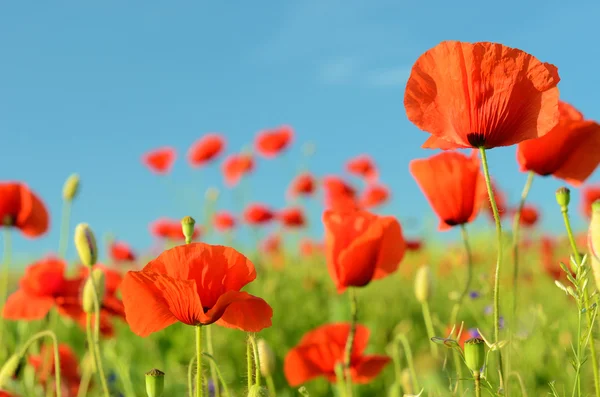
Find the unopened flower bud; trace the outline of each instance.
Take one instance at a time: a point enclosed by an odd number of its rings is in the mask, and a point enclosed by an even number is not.
[[[424,303],[428,301],[431,295],[431,274],[428,266],[424,265],[419,268],[416,274],[415,279],[414,285],[416,298],[420,303]]]
[[[95,305],[94,304],[95,300],[94,283],[98,297],[98,303],[102,302],[105,292],[105,276],[104,272],[100,269],[97,268],[92,270],[90,275],[87,279],[85,283],[83,291],[82,304],[85,313],[94,313],[95,309]]]
[[[565,187],[560,187],[556,192],[556,198],[558,205],[562,208],[567,208],[570,202],[570,191],[569,189]]]
[[[263,376],[266,377],[272,376],[274,373],[276,368],[275,357],[274,353],[270,347],[264,339],[258,339],[257,344],[258,352],[260,364],[260,370]]]
[[[146,392],[148,397],[159,397],[163,396],[164,388],[164,379],[165,373],[157,369],[153,369],[146,373],[145,376],[146,388]]]
[[[66,201],[72,201],[76,196],[79,190],[80,179],[78,174],[73,174],[68,177],[63,186],[63,199]]]
[[[75,230],[74,242],[80,259],[83,265],[90,267],[94,265],[97,261],[98,255],[97,245],[95,235],[87,223],[79,223]]]
[[[588,246],[590,253],[591,264],[597,288],[600,290],[600,200],[596,200],[592,205],[592,210],[590,223],[588,231]]]
[[[187,244],[191,243],[193,236],[194,232],[195,220],[191,216],[187,216],[181,219],[181,221],[182,231],[185,237],[185,240]]]
[[[21,359],[20,355],[16,354],[12,354],[0,369],[0,389],[8,382],[17,370]]]
[[[464,348],[465,360],[468,368],[473,372],[480,372],[483,367],[485,363],[485,343],[483,339],[479,338],[471,338],[464,343]]]

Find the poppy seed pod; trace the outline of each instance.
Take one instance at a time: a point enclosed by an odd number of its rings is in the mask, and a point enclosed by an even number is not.
[[[75,230],[74,242],[80,259],[83,265],[90,267],[94,265],[97,261],[98,255],[97,245],[95,235],[87,223],[79,223]]]
[[[95,309],[94,304],[95,300],[94,283],[98,296],[98,302],[102,302],[105,292],[105,276],[103,271],[99,269],[93,269],[90,275],[87,279],[83,291],[82,304],[83,308],[86,313],[94,313]]]
[[[591,219],[588,231],[588,245],[591,256],[591,264],[597,288],[600,289],[600,200],[596,200],[592,205]]]
[[[275,371],[275,357],[274,353],[270,347],[264,339],[258,339],[257,344],[258,352],[260,364],[260,371],[264,377],[268,377],[273,375]]]
[[[63,189],[63,199],[66,201],[72,201],[76,196],[79,190],[80,179],[78,174],[71,174],[67,179],[64,184]]]
[[[419,268],[416,274],[414,286],[416,299],[421,303],[424,303],[428,301],[431,295],[431,285],[432,283],[431,278],[431,274],[428,266],[424,265]]]
[[[556,192],[556,198],[557,202],[561,208],[567,208],[570,202],[570,191],[569,189],[565,187],[560,187]]]
[[[185,216],[181,221],[182,231],[185,237],[185,240],[187,244],[191,243],[191,242],[193,238],[195,222],[194,218],[190,216]]]
[[[146,392],[148,397],[159,397],[163,396],[164,388],[164,379],[165,373],[157,369],[153,369],[145,374]]]
[[[21,358],[19,354],[13,354],[4,364],[0,370],[0,389],[5,385],[7,381],[11,378],[16,371],[19,365]]]
[[[476,373],[480,372],[483,367],[485,363],[485,343],[483,339],[479,338],[471,338],[465,342],[464,347],[465,360],[468,368],[473,372]]]

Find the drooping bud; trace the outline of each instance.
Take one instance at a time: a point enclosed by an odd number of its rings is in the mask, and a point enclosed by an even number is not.
[[[420,303],[424,303],[428,301],[431,295],[431,286],[432,282],[431,278],[431,274],[428,266],[424,265],[419,268],[416,274],[414,283],[415,293],[416,298]]]
[[[63,199],[66,201],[72,201],[76,196],[79,190],[80,179],[78,174],[73,174],[68,177],[63,186]]]
[[[157,369],[153,369],[145,374],[146,392],[148,397],[162,397],[164,390],[164,379],[165,373]]]
[[[480,338],[471,338],[465,342],[464,347],[465,360],[468,368],[475,373],[479,373],[483,367],[485,363],[485,349],[486,345],[484,340]]]
[[[590,223],[588,231],[588,246],[590,253],[591,264],[597,288],[600,290],[600,200],[596,200],[592,205],[592,211]]]
[[[95,309],[95,305],[94,304],[95,300],[94,283],[98,297],[98,303],[102,302],[105,292],[105,276],[104,272],[100,269],[97,268],[92,270],[90,275],[87,279],[85,283],[83,291],[82,304],[83,308],[86,313],[94,313]]]
[[[185,237],[185,240],[186,244],[187,244],[191,243],[193,236],[194,232],[195,220],[191,216],[187,216],[181,219],[181,221],[182,231]]]
[[[561,208],[567,208],[570,202],[570,191],[569,189],[565,187],[560,187],[556,192],[556,200],[558,204]]]
[[[79,223],[75,230],[74,242],[80,259],[83,265],[91,267],[97,262],[98,254],[96,239],[93,232],[87,223]]]
[[[13,354],[4,364],[0,370],[0,389],[9,381],[16,371],[19,365],[21,358],[19,354]]]
[[[260,370],[263,376],[266,377],[272,376],[274,374],[276,367],[275,357],[274,353],[270,347],[264,339],[258,339],[257,344],[260,366]]]

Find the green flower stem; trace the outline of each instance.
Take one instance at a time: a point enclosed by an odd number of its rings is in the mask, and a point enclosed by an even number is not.
[[[249,340],[248,339],[246,344],[247,352],[246,350],[247,366],[247,382],[248,390],[252,389],[253,381],[253,369],[252,348],[251,344]]]
[[[474,372],[473,375],[474,379],[474,383],[475,393],[476,397],[481,397],[481,386],[480,373],[478,372]]]
[[[196,352],[197,362],[196,383],[196,397],[203,397],[203,392],[202,365],[202,327],[203,326],[199,325],[195,327],[196,333],[195,331],[196,337]]]
[[[347,393],[348,397],[352,397],[353,393],[352,386],[352,380],[350,368],[351,368],[351,355],[354,343],[355,336],[356,332],[357,322],[357,313],[358,313],[356,292],[354,288],[350,287],[348,291],[348,294],[350,302],[350,313],[351,317],[350,322],[350,328],[348,337],[345,348],[344,355],[344,370],[346,379],[346,383]]]
[[[500,290],[499,285],[500,273],[500,269],[502,261],[503,248],[502,235],[502,228],[498,209],[491,183],[491,179],[486,155],[486,151],[484,147],[479,147],[483,171],[489,198],[493,213],[495,222],[497,239],[497,258],[495,270],[494,287],[494,301],[493,305],[494,329],[494,343],[499,342],[499,296]],[[503,370],[501,349],[498,349],[498,367],[501,380],[503,379]]]
[[[94,359],[92,353],[92,349],[88,352],[90,359],[90,365],[83,366],[83,371],[78,390],[77,397],[85,397],[88,391],[93,372],[95,372],[95,366]]]
[[[344,368],[344,364],[340,364],[335,366],[336,382],[336,388],[338,392],[338,397],[347,397],[347,389],[345,381]]]
[[[435,333],[432,319],[428,301],[426,299],[422,304],[422,311],[425,324],[428,335],[428,339],[431,340],[431,338],[435,337]],[[431,351],[432,356],[437,359],[439,355],[438,345],[434,343],[429,343]]]
[[[470,248],[466,226],[463,224],[460,225],[461,232],[461,236],[465,247],[465,251],[467,255],[467,277],[464,288],[459,298],[454,305],[451,316],[451,326],[455,326],[458,316],[461,307],[465,299],[469,292],[472,279],[473,267],[472,253]],[[436,346],[436,344],[431,344]]]
[[[196,360],[196,356],[193,356],[190,360],[189,364],[188,365],[188,396],[190,397],[194,397],[193,388],[193,367]]]
[[[100,345],[100,316],[101,304],[98,291],[97,284],[92,278],[92,283],[94,294],[94,331],[93,344],[91,347],[94,351],[97,369],[104,396],[106,397],[110,397],[108,386],[104,370]],[[91,314],[87,313],[87,321],[90,322]],[[91,278],[92,276],[93,268],[89,268],[90,276]]]
[[[248,336],[249,340],[252,345],[254,359],[255,375],[255,379],[254,381],[255,385],[260,386],[261,384],[260,360],[258,352],[258,349],[256,339],[254,335],[253,334],[249,334]]]
[[[523,208],[533,182],[535,174],[531,171],[530,171],[523,189],[517,210],[514,216],[512,228],[513,232],[512,250],[513,262],[513,303],[512,312],[513,324],[516,315],[518,296],[518,281],[519,259],[519,241],[520,221]]]
[[[396,338],[400,341],[403,347],[407,361],[407,363],[412,380],[413,386],[416,391],[420,389],[413,360],[412,350],[411,350],[409,341],[404,334],[399,334]]]
[[[59,245],[59,249],[58,253],[60,258],[65,259],[67,251],[68,246],[69,234],[69,227],[71,214],[72,202],[71,200],[63,200],[63,205],[62,210],[60,232]]]
[[[589,337],[590,353],[592,360],[593,371],[594,375],[595,395],[596,397],[600,397],[600,375],[595,343],[595,338],[593,332],[589,332]],[[570,221],[568,214],[568,207],[564,205],[561,209],[566,230],[573,253],[578,266],[581,266],[582,262],[582,258],[576,244]],[[594,320],[592,310],[587,310],[586,311],[586,315],[589,328],[593,330],[594,324]],[[589,301],[589,294],[587,288],[584,291],[584,300],[585,308],[589,309],[590,306]],[[581,309],[580,311],[580,317],[581,315]]]
[[[209,361],[210,365],[211,377],[214,383],[214,397],[220,397],[219,383],[217,380],[217,373],[218,369],[216,367],[216,363],[214,359]],[[212,331],[213,325],[206,326],[206,335],[207,353],[212,357],[214,357],[214,347],[212,337]]]
[[[7,298],[8,283],[12,249],[10,228],[4,226],[4,242],[3,257],[2,268],[0,278],[0,313],[3,309]],[[0,315],[0,344],[4,345],[6,343],[3,339],[4,328],[4,317]]]
[[[454,364],[457,374],[457,381],[455,391],[460,389],[460,391],[459,395],[463,395],[464,393],[463,387],[461,387],[461,383],[463,379],[462,365],[461,358],[457,350],[456,349],[452,349],[453,358]]]
[[[217,375],[219,381],[223,387],[223,391],[225,395],[225,397],[231,397],[231,395],[227,385],[224,380],[222,373],[219,368],[216,361],[212,355],[203,352],[203,356],[209,359],[210,363],[214,364],[215,371]]]
[[[271,375],[269,375],[266,377],[266,381],[268,392],[270,397],[276,397],[276,390],[275,385],[273,379]]]

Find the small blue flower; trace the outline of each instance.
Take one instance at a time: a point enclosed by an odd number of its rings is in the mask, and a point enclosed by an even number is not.
[[[211,379],[209,379],[208,382],[208,391],[209,397],[215,397],[215,385],[213,380]]]
[[[499,318],[499,329],[504,329],[505,323],[504,318],[505,317],[501,316]]]
[[[468,331],[471,338],[480,338],[481,336],[477,329],[478,328],[470,328]]]
[[[491,305],[484,307],[484,314],[489,315],[493,314],[493,307]]]
[[[476,299],[480,297],[480,293],[477,291],[471,291],[469,294],[470,298],[472,299]]]

